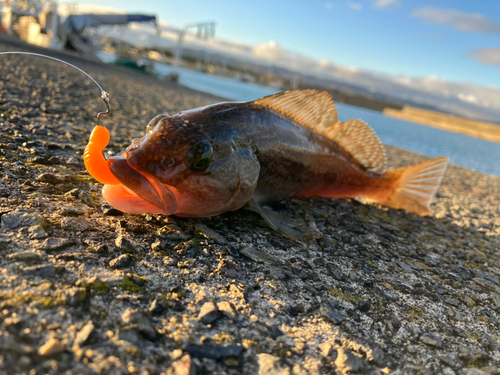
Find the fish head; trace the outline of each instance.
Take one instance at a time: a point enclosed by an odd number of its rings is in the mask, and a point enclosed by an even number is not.
[[[145,137],[135,140],[120,157],[110,158],[110,169],[123,185],[106,185],[103,189],[103,197],[112,205],[122,211],[132,213],[156,213],[189,217],[206,217],[237,209],[249,201],[257,185],[260,166],[252,150],[240,144],[232,129],[222,124],[211,124],[208,118],[187,111],[175,116],[159,115],[149,122]]]

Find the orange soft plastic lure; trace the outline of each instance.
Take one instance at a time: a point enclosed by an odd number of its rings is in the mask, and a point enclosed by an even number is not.
[[[106,160],[103,153],[104,148],[108,145],[110,138],[109,132],[106,128],[96,125],[93,130],[90,137],[89,142],[84,151],[84,162],[87,170],[91,176],[97,180],[97,181],[106,185],[117,185],[121,183],[112,173],[110,169],[111,160]]]

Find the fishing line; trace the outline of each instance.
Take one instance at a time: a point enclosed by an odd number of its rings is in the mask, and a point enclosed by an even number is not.
[[[105,91],[102,88],[99,84],[94,78],[84,71],[78,67],[72,64],[60,59],[53,57],[41,54],[29,52],[24,52],[18,51],[14,52],[11,51],[7,52],[0,52],[0,55],[15,54],[28,55],[41,57],[53,60],[67,65],[75,69],[84,74],[94,82],[97,86],[101,92],[101,98],[104,102],[107,108],[107,112],[99,112],[97,115],[97,125],[99,125],[101,116],[109,114],[111,110],[109,102],[109,94]]]

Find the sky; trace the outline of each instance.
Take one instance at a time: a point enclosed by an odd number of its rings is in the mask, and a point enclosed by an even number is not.
[[[461,104],[465,104],[464,115],[474,115],[468,108],[480,106],[490,119],[500,118],[500,1],[494,0],[261,0],[244,1],[224,0],[141,0],[107,0],[104,4],[108,7],[130,13],[155,14],[163,25],[180,28],[187,24],[202,21],[217,21],[215,36],[219,44],[212,42],[214,48],[232,47],[234,54],[247,54],[248,58],[265,60],[306,73],[329,75],[376,89],[381,84],[385,91],[405,89],[401,94],[411,98],[418,91],[422,100],[435,100],[424,97],[428,93],[436,94],[446,102],[444,107],[460,109]],[[83,4],[104,5],[100,0],[78,0],[70,2],[81,8]]]

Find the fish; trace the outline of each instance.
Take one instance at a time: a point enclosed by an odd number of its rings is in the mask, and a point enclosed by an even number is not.
[[[150,120],[143,138],[134,140],[122,155],[110,158],[101,165],[112,178],[103,186],[102,195],[110,205],[126,213],[137,214],[150,213],[194,218],[209,217],[244,208],[258,212],[271,227],[285,236],[295,239],[313,238],[318,231],[313,224],[286,217],[272,210],[266,203],[292,197],[361,198],[381,205],[422,215],[430,215],[430,203],[442,179],[449,160],[445,157],[432,158],[417,164],[387,171],[384,147],[374,132],[366,123],[357,119],[339,122],[336,108],[329,94],[314,90],[292,90],[246,102],[226,102],[181,112],[172,116],[161,114]]]

